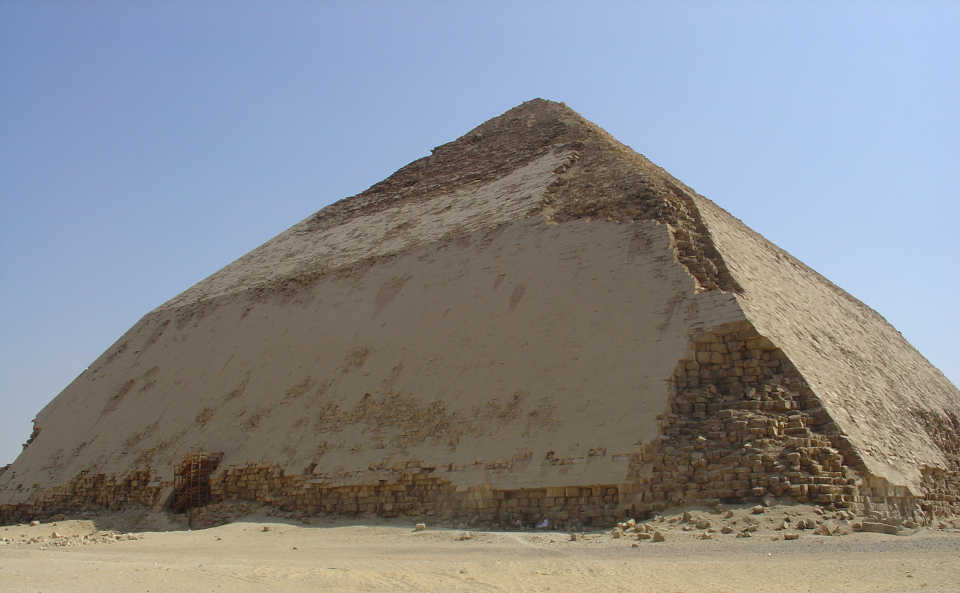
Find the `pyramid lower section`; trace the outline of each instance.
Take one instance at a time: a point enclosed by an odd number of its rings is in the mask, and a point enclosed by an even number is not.
[[[689,345],[688,331],[713,319],[740,315],[732,296],[715,293],[696,294],[694,280],[674,259],[668,227],[654,223],[635,225],[576,222],[563,225],[523,222],[486,230],[389,258],[365,269],[321,279],[293,294],[236,293],[196,306],[158,310],[136,326],[39,416],[40,434],[2,480],[47,488],[63,485],[82,472],[117,477],[133,467],[149,472],[158,494],[171,479],[170,470],[189,451],[225,452],[221,468],[268,465],[311,484],[338,486],[394,482],[412,466],[433,468],[432,476],[461,491],[472,488],[519,489],[549,484],[589,486],[622,482],[635,444],[656,438],[657,417],[667,406],[670,375]],[[76,444],[53,437],[65,433],[93,435],[93,440]],[[57,459],[55,470],[39,459]],[[43,467],[32,474],[19,468]]]
[[[210,502],[255,501],[294,511],[459,516],[497,523],[548,517],[556,524],[596,523],[707,500],[743,500],[769,495],[851,507],[869,501],[898,509],[924,495],[896,485],[877,498],[866,464],[788,356],[745,317],[738,296],[717,291],[697,292],[694,280],[676,260],[667,225],[570,222],[560,226],[528,221],[462,236],[455,241],[410,252],[285,293],[233,293],[197,306],[162,309],[146,317],[38,417],[40,434],[3,478],[6,496],[23,494],[1,508],[7,520],[94,507],[163,506],[174,496],[172,470],[190,451],[224,452],[222,463],[210,476]],[[956,481],[928,497],[942,513],[955,503]],[[79,444],[42,436],[69,431],[96,436]],[[195,520],[216,521],[216,505]],[[32,461],[44,470],[31,474],[19,469]]]

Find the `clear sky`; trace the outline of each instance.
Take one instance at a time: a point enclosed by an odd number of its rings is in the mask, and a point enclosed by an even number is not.
[[[960,384],[960,281],[957,182],[960,159],[960,3],[954,2],[515,2],[242,2],[60,2],[0,0],[0,334],[0,465],[12,461],[30,433],[32,417],[143,314],[330,202],[360,192],[400,167],[526,99],[541,97],[565,102],[880,312],[953,381]]]

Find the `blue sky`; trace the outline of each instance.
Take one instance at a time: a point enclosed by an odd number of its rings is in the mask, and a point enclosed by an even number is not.
[[[409,162],[523,101],[538,96],[565,102],[883,314],[956,384],[960,382],[956,337],[960,332],[957,173],[960,156],[960,4],[953,2],[458,2],[34,2],[0,1],[0,216],[5,223],[0,246],[0,464],[14,460],[37,412],[142,315],[304,217],[337,199],[360,192]]]

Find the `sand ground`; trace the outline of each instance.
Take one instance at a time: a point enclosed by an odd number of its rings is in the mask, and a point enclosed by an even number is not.
[[[811,530],[777,529],[784,515],[769,510],[749,538],[719,532],[721,525],[749,522],[746,509],[731,517],[705,515],[716,529],[709,540],[700,539],[705,531],[674,517],[650,525],[665,533],[666,542],[640,541],[631,531],[616,539],[607,531],[588,533],[574,542],[568,532],[498,532],[432,528],[417,532],[408,521],[379,521],[362,524],[314,519],[311,525],[267,517],[253,518],[209,529],[126,533],[102,529],[106,523],[101,519],[0,527],[0,591],[15,593],[187,592],[198,591],[264,592],[469,591],[654,591],[658,592],[929,591],[960,592],[960,530],[922,528],[903,535],[856,533],[840,536],[817,536]],[[784,533],[800,533],[796,541],[785,541]],[[793,511],[794,523],[804,513]]]

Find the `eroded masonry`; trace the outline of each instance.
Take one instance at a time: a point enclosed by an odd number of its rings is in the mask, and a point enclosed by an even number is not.
[[[17,461],[0,472],[0,521],[8,522],[101,509],[137,508],[188,513],[198,526],[222,521],[252,503],[307,515],[332,513],[444,518],[487,524],[601,525],[675,506],[779,498],[928,521],[960,510],[960,392],[883,318],[562,104],[535,99],[494,118],[360,194],[326,207],[149,313],[38,414],[34,432]]]

